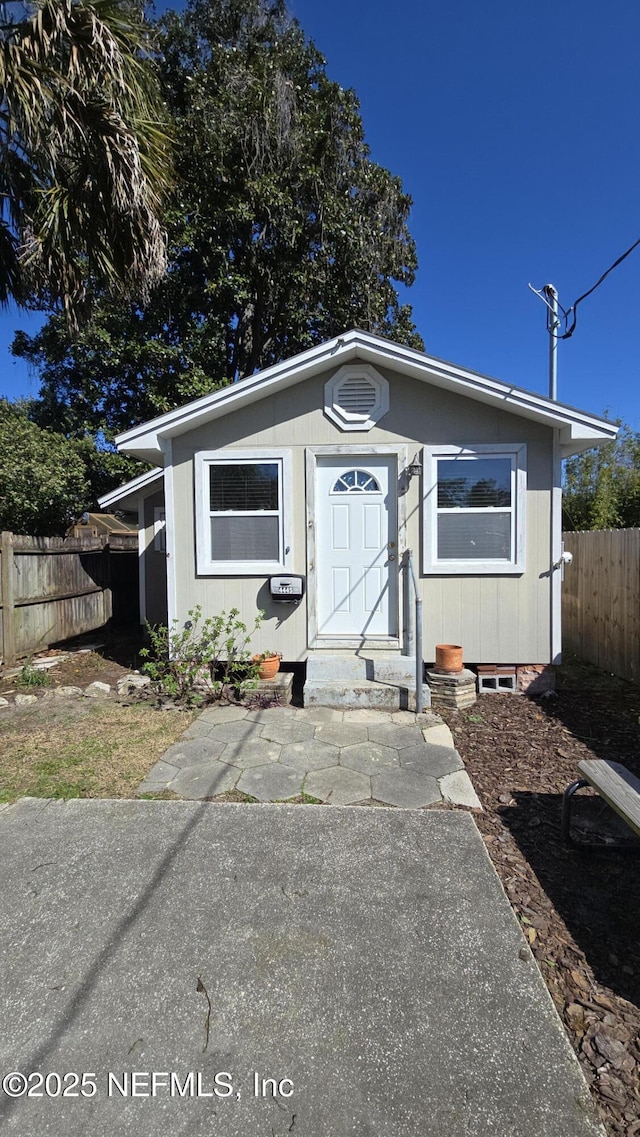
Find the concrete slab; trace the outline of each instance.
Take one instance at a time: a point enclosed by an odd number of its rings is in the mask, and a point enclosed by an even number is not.
[[[375,743],[368,742],[353,746],[344,747],[340,752],[340,765],[355,770],[367,775],[378,773],[382,769],[399,766],[398,751]]]
[[[178,768],[161,759],[155,763],[148,775],[138,788],[138,793],[158,792],[166,788],[178,772]]]
[[[87,1097],[0,1097],[0,1130],[9,1137],[255,1137],[347,1137],[489,1137],[603,1137],[576,1060],[471,818],[463,813],[151,802],[78,801],[17,805],[0,815],[0,854],[4,871],[0,934],[2,1015],[1,1071],[88,1072]],[[152,1071],[160,1074],[152,1097]]]
[[[211,707],[206,708],[201,714],[198,721],[202,721],[216,724],[230,722],[245,718],[247,713],[247,708],[242,706],[213,704]]]
[[[370,741],[378,743],[398,749],[402,749],[415,744],[417,740],[415,727],[410,727],[399,725],[392,723],[387,724],[383,723],[370,726],[368,730],[368,736]]]
[[[220,758],[225,748],[226,742],[217,740],[215,737],[205,736],[194,739],[181,740],[170,747],[163,756],[164,761],[180,769]]]
[[[482,809],[482,804],[476,793],[468,774],[465,770],[460,770],[440,778],[438,784],[444,800],[452,804],[462,805],[471,808]]]
[[[296,716],[299,721],[309,722],[318,725],[328,723],[343,722],[343,712],[334,708],[322,707],[307,707],[296,709]]]
[[[332,766],[326,769],[309,773],[305,780],[305,791],[323,802],[338,806],[344,806],[363,801],[368,801],[371,797],[371,779],[364,774],[338,766]]]
[[[238,789],[254,797],[263,802],[271,802],[296,796],[301,793],[303,774],[298,770],[277,763],[253,768],[243,773],[238,783]]]
[[[325,682],[307,680],[304,689],[304,706],[320,705],[346,710],[353,709],[373,709],[391,712],[398,710],[400,697],[398,688],[387,685],[365,680],[355,683],[340,680]]]
[[[431,744],[444,746],[453,747],[454,743],[452,734],[450,728],[443,722],[423,728],[423,734],[425,741]]]
[[[271,762],[278,762],[281,757],[281,746],[262,738],[250,738],[243,741],[227,743],[222,753],[221,760],[242,769],[246,769],[267,764]]]
[[[262,727],[262,737],[274,742],[283,744],[298,742],[313,738],[315,729],[314,724],[302,722],[294,719],[278,722],[270,723]]]
[[[441,800],[440,788],[435,778],[401,768],[379,773],[372,778],[372,787],[373,797],[378,801],[405,809],[414,809],[423,807]]]
[[[262,729],[260,724],[243,718],[242,720],[237,720],[215,724],[214,728],[208,737],[220,741],[227,743],[244,741],[250,738],[260,738]]]
[[[247,720],[261,723],[263,725],[271,725],[281,722],[287,722],[296,717],[297,712],[295,708],[290,706],[282,706],[284,707],[262,708],[247,711],[246,716]]]
[[[309,739],[302,742],[291,743],[282,747],[281,759],[282,763],[304,773],[312,770],[321,769],[338,764],[340,752],[338,748],[316,739]]]
[[[167,787],[185,799],[195,801],[200,800],[233,790],[242,772],[237,767],[217,761],[204,766],[200,765],[187,767],[181,770]]]
[[[438,779],[446,775],[462,769],[464,765],[458,753],[451,747],[437,746],[422,741],[397,752],[399,760],[401,766],[415,772],[429,775]]]
[[[213,723],[205,721],[201,718],[198,718],[185,730],[182,736],[185,739],[196,739],[208,736],[214,727]]]
[[[349,710],[344,711],[344,722],[354,724],[376,724],[384,722],[391,722],[394,712],[387,712],[374,709],[360,708],[361,709]]]
[[[321,724],[316,728],[315,735],[317,739],[339,747],[345,747],[366,742],[368,738],[367,726],[359,725],[345,722],[341,724]]]

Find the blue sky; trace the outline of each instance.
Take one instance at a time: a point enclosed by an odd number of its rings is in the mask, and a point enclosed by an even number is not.
[[[418,246],[419,276],[406,296],[429,353],[544,394],[548,392],[547,365],[548,344],[543,305],[526,286],[554,283],[566,308],[640,236],[640,71],[636,59],[640,34],[640,4],[635,0],[562,0],[529,4],[492,0],[406,1],[393,7],[379,0],[289,0],[290,9],[326,57],[330,77],[356,90],[373,159],[398,174],[414,201],[410,227]],[[560,400],[598,414],[606,409],[640,430],[640,247],[579,308],[575,336],[559,346],[558,387]],[[0,394],[36,394],[38,381],[8,355],[13,329],[30,325],[15,313],[0,315]]]

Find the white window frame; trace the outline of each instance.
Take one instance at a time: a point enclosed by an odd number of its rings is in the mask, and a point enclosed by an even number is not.
[[[292,510],[291,481],[291,451],[282,449],[257,449],[245,450],[226,449],[198,452],[194,455],[195,473],[196,539],[196,567],[199,575],[236,576],[257,576],[270,575],[290,568],[292,559],[291,518]],[[270,561],[245,560],[241,561],[215,561],[210,556],[211,512],[209,506],[209,470],[212,465],[260,464],[276,462],[279,467],[279,559]],[[236,511],[229,511],[231,516]]]
[[[525,571],[526,497],[527,486],[526,463],[527,449],[524,443],[496,443],[458,446],[450,445],[427,446],[423,450],[423,573],[436,575],[521,574]],[[511,462],[511,557],[509,561],[499,560],[439,559],[437,549],[438,515],[445,511],[438,508],[437,499],[438,460],[460,458],[470,461],[487,457],[508,458]],[[492,506],[481,509],[455,512],[487,513],[494,511]],[[494,512],[505,512],[504,507],[496,507]]]

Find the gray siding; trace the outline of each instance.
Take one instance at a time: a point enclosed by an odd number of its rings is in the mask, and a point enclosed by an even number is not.
[[[267,609],[267,617],[255,643],[256,649],[277,648],[289,660],[304,659],[307,654],[307,596],[298,609],[270,605],[265,577],[234,578],[196,576],[193,457],[196,452],[227,447],[243,448],[284,447],[291,449],[293,469],[293,562],[290,571],[306,575],[305,452],[308,446],[407,445],[409,461],[424,444],[526,443],[528,474],[526,572],[521,576],[420,576],[424,608],[424,655],[432,661],[436,642],[462,642],[467,662],[542,663],[551,661],[550,491],[552,483],[553,432],[549,428],[486,404],[389,372],[390,410],[369,432],[343,432],[323,414],[324,387],[329,371],[172,440],[175,515],[175,590],[178,618],[185,619],[188,609],[199,603],[209,614],[237,606],[248,625],[259,608]],[[414,550],[417,566],[421,568],[421,515],[418,479],[413,479],[405,499],[407,512],[407,544]]]
[[[164,507],[164,491],[161,490],[145,498],[144,503],[145,548],[144,559],[146,620],[152,624],[166,624],[168,617],[167,605],[166,554],[154,549],[154,511],[156,507]]]

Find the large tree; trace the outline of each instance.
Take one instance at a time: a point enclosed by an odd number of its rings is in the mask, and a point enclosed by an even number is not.
[[[618,420],[620,430],[617,439],[568,459],[565,465],[563,495],[564,525],[571,530],[626,528],[640,526],[640,434]]]
[[[0,529],[35,535],[63,534],[72,519],[85,509],[90,495],[84,463],[73,444],[62,435],[41,429],[27,417],[27,405],[9,403],[0,399],[0,519]]]
[[[355,94],[328,79],[323,58],[278,0],[191,0],[185,13],[170,12],[161,20],[158,65],[164,98],[175,120],[177,188],[164,219],[170,236],[170,271],[142,307],[97,299],[92,320],[74,339],[55,317],[38,337],[19,337],[15,351],[40,368],[43,383],[40,419],[67,432],[114,432],[327,339],[355,325],[421,348],[409,307],[400,305],[395,284],[411,284],[416,266],[415,246],[406,227],[411,203],[398,178],[371,161]]]
[[[134,0],[39,0],[26,6],[11,3],[0,5],[0,303],[11,297],[21,304],[39,302],[62,306],[71,323],[76,323],[90,281],[95,287],[139,295],[164,273],[166,266],[165,240],[159,219],[162,196],[168,185],[170,166],[166,133],[161,125],[161,107],[155,75],[146,49],[147,29]]]

